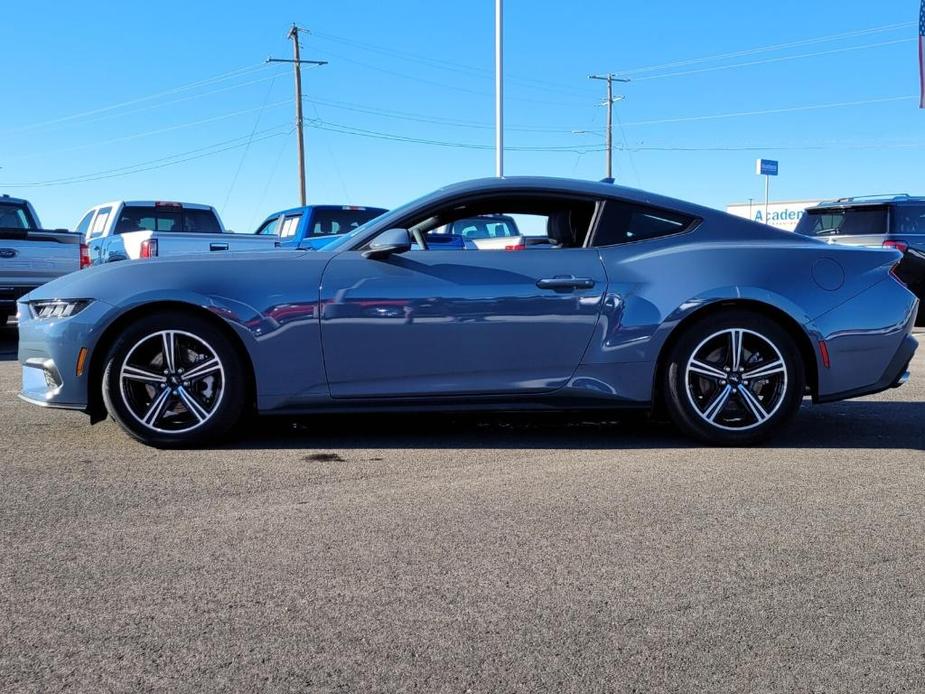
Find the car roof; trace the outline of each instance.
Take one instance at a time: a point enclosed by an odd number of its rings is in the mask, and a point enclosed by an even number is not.
[[[106,207],[115,207],[122,205],[136,207],[153,207],[157,205],[166,203],[169,205],[174,204],[179,205],[185,209],[189,209],[210,210],[214,209],[212,206],[203,204],[174,201],[168,201],[160,200],[156,201],[150,200],[145,201],[120,200],[102,203],[95,205],[89,209],[96,209]]]
[[[312,204],[310,205],[302,206],[276,211],[266,216],[265,220],[282,215],[286,215],[298,213],[303,213],[308,210],[320,209],[327,210],[367,211],[383,213],[389,210],[377,206],[359,205],[318,204]]]
[[[714,209],[662,195],[601,181],[537,176],[513,176],[501,178],[484,178],[465,181],[447,186],[433,193],[434,196],[464,195],[468,193],[481,194],[496,191],[500,193],[531,192],[541,192],[584,195],[616,199],[683,212],[700,217],[711,217],[727,214]]]
[[[7,194],[2,194],[0,197],[0,202],[7,203],[25,205],[29,204],[27,200],[19,198],[12,197]]]
[[[910,204],[918,204],[925,203],[925,196],[915,196],[903,193],[904,194],[891,194],[848,197],[825,201],[809,209],[816,210],[830,208],[844,208],[851,207],[897,205]]]

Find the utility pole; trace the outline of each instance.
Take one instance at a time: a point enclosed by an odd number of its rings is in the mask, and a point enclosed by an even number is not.
[[[613,179],[613,104],[617,101],[623,100],[624,96],[614,97],[613,92],[613,83],[616,82],[626,83],[631,81],[629,79],[616,77],[612,72],[605,75],[590,75],[589,79],[604,81],[607,83],[607,96],[603,103],[607,108],[606,145],[606,179]]]
[[[495,0],[495,43],[496,63],[495,67],[496,97],[495,113],[496,119],[496,176],[500,178],[504,175],[503,114],[503,0]]]
[[[268,63],[277,62],[292,63],[294,67],[295,85],[296,127],[298,150],[299,185],[300,195],[300,202],[301,206],[306,206],[306,185],[304,139],[303,126],[301,64],[326,65],[328,61],[308,60],[302,60],[300,56],[299,33],[302,29],[293,23],[288,36],[293,42],[294,56],[292,60],[271,58],[266,58]]]

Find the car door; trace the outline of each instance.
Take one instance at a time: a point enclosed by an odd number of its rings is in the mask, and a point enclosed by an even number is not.
[[[331,394],[335,398],[423,397],[475,395],[510,395],[548,392],[563,386],[575,371],[587,347],[599,317],[607,282],[599,252],[593,248],[572,248],[555,251],[512,251],[414,250],[379,260],[365,258],[360,251],[347,251],[334,256],[323,274],[321,292],[322,311],[321,330],[325,366]]]

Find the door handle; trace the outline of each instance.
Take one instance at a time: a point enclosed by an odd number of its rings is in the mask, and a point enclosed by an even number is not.
[[[576,289],[590,289],[594,287],[595,281],[590,278],[578,278],[571,276],[566,277],[558,277],[541,279],[536,282],[536,286],[541,289],[561,290]]]
[[[230,248],[228,243],[210,243],[210,251],[226,251]]]

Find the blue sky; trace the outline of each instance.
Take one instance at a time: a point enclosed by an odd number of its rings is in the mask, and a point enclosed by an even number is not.
[[[0,49],[6,98],[0,114],[0,191],[32,199],[47,226],[74,226],[86,207],[111,199],[171,199],[214,204],[230,229],[251,230],[269,211],[298,204],[291,68],[262,64],[267,56],[291,57],[288,26],[294,21],[313,32],[302,37],[303,57],[329,60],[329,65],[303,72],[310,201],[393,206],[448,182],[493,174],[493,0],[308,3],[304,1],[115,3],[89,2],[15,3],[4,8],[5,37]],[[603,170],[603,84],[587,80],[589,72],[624,72],[634,81],[619,88],[616,171],[619,182],[716,206],[763,196],[763,181],[753,173],[756,156],[781,159],[781,176],[772,183],[772,198],[793,199],[922,190],[925,112],[917,110],[917,0],[872,4],[860,0],[665,2],[505,0],[507,144],[515,148],[506,155],[506,173],[601,178]]]

